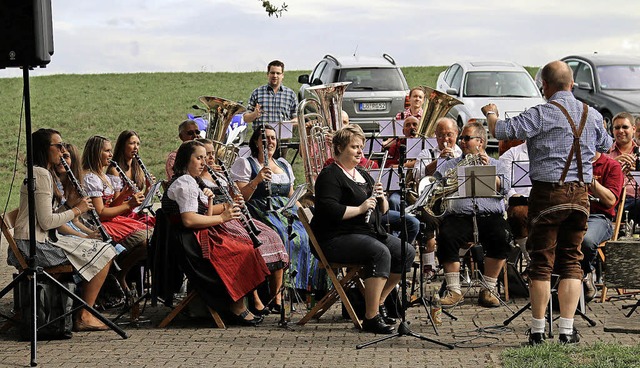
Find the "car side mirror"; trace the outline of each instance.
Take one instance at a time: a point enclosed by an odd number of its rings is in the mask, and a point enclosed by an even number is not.
[[[586,82],[581,82],[577,84],[578,89],[580,89],[589,91],[593,90],[593,88],[590,83]]]
[[[446,90],[446,94],[450,95],[454,95],[457,96],[458,94],[458,90],[454,88],[449,88],[447,89]]]
[[[307,74],[303,75],[300,75],[298,78],[298,83],[304,84],[308,84],[309,82],[309,75],[305,75]]]

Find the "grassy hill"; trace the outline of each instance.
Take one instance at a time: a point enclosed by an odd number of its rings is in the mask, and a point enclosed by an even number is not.
[[[167,153],[178,147],[177,125],[186,118],[187,113],[195,113],[191,106],[197,103],[198,96],[207,95],[246,102],[254,88],[267,82],[265,72],[239,73],[157,73],[37,76],[37,69],[30,79],[32,130],[47,126],[60,130],[64,141],[75,144],[82,149],[87,138],[98,133],[114,141],[122,130],[135,129],[141,137],[142,143],[140,154],[150,171],[160,178],[164,177],[164,163]],[[0,142],[2,146],[0,157],[0,206],[5,207],[13,179],[13,192],[9,200],[9,209],[18,205],[18,189],[25,175],[24,117],[21,108],[23,82],[21,78],[8,78],[0,80]],[[434,86],[438,75],[446,67],[403,67],[409,86],[423,85]],[[286,71],[284,84],[296,90],[300,87],[296,77],[310,71]],[[297,168],[297,181],[302,183],[303,177],[301,169]]]

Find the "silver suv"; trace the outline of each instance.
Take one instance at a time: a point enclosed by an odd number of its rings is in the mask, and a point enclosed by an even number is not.
[[[350,121],[362,125],[380,120],[389,120],[405,109],[405,101],[409,91],[408,85],[400,67],[396,65],[395,60],[387,54],[383,54],[380,58],[368,58],[356,56],[338,57],[327,55],[317,64],[311,75],[302,75],[298,76],[298,82],[302,84],[298,94],[299,100],[310,97],[310,93],[305,89],[316,85],[348,81],[352,82],[346,89],[343,100],[343,108],[349,115]]]

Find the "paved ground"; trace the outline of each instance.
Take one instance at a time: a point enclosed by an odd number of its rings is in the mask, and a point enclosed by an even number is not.
[[[453,311],[458,320],[454,321],[443,315],[443,323],[437,337],[427,320],[424,308],[417,306],[409,309],[406,315],[412,330],[427,337],[456,345],[455,350],[449,350],[438,345],[407,336],[397,338],[357,351],[354,346],[376,338],[371,334],[358,332],[350,322],[342,319],[339,307],[334,307],[319,322],[313,321],[302,327],[294,325],[294,330],[287,330],[277,326],[278,316],[268,316],[261,326],[253,328],[231,326],[225,330],[211,328],[212,321],[179,316],[168,329],[154,328],[169,310],[163,306],[147,308],[144,315],[150,318],[152,323],[139,328],[124,327],[131,337],[125,340],[112,331],[75,333],[72,340],[38,342],[38,363],[42,366],[86,367],[90,366],[119,367],[125,366],[144,367],[212,366],[227,367],[327,367],[350,366],[391,367],[423,366],[466,367],[501,367],[500,353],[506,348],[518,347],[526,340],[525,333],[529,312],[515,319],[508,327],[491,328],[502,324],[512,313],[505,307],[489,310],[474,305],[475,299],[468,298],[463,305]],[[621,324],[622,307],[630,301],[616,301],[603,304],[591,303],[588,307],[588,315],[598,323],[592,328],[583,320],[576,320],[576,327],[580,330],[585,344],[600,342],[614,342],[625,345],[640,344],[640,334],[603,332],[607,322]],[[30,360],[30,343],[18,341],[16,328],[0,335],[0,367],[27,366]],[[0,269],[0,283],[2,287],[9,283],[13,269],[2,262]],[[12,298],[8,295],[0,301],[1,310],[6,313],[11,308]],[[527,302],[523,298],[510,301],[509,307],[515,311]],[[640,319],[640,312],[622,322],[635,323]],[[4,241],[0,251],[1,259],[6,253],[6,245]],[[294,322],[301,318],[300,314],[292,316]]]

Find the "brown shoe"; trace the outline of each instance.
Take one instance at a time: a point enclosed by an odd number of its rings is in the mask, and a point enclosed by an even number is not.
[[[500,306],[500,302],[498,298],[491,293],[488,289],[482,289],[480,292],[478,301],[480,306],[491,308],[499,307]]]
[[[442,308],[450,308],[458,305],[462,303],[464,299],[463,295],[460,293],[458,293],[447,290],[444,296],[440,300]]]

